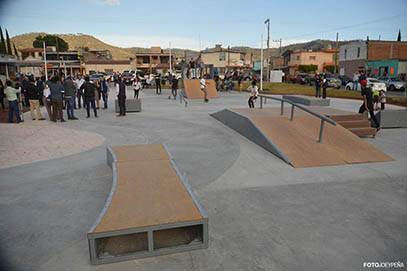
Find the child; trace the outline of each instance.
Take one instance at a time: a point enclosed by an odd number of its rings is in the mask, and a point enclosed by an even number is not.
[[[379,96],[380,94],[379,89],[378,91],[377,89],[373,91],[373,96],[374,108],[375,112],[377,110],[379,110],[378,103],[379,105]]]
[[[133,84],[134,86],[134,99],[138,99],[139,97],[139,92],[142,86],[142,85],[139,78],[137,76],[136,79]]]
[[[249,86],[248,90],[249,90],[251,94],[248,101],[249,108],[254,108],[254,100],[257,99],[258,93],[258,87],[256,85],[256,81],[253,81],[251,85],[252,86]]]
[[[381,110],[385,110],[386,96],[384,90],[380,90],[380,96]]]

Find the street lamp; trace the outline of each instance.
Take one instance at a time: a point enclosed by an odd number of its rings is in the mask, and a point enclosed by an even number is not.
[[[267,46],[267,67],[266,72],[267,70],[266,79],[268,82],[269,80],[268,81],[269,77],[269,50],[270,34],[270,20],[269,18],[263,23],[268,25],[268,29]]]

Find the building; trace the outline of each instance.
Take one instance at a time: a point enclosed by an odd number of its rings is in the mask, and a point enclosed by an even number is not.
[[[278,70],[282,69],[282,68],[284,65],[284,56],[276,56],[278,57],[273,57],[271,60],[271,69],[274,70]]]
[[[127,70],[134,70],[136,69],[131,60],[88,60],[82,64],[82,66],[86,74],[98,73],[99,72],[104,72],[110,75],[114,73],[112,72],[121,73]]]
[[[366,41],[354,41],[341,46],[339,49],[339,74],[347,76],[352,78],[354,73],[358,70],[363,69],[366,61],[367,52],[367,48]]]
[[[160,69],[170,69],[170,53],[164,53],[160,47],[151,47],[150,52],[144,53],[137,53],[132,61],[132,66],[134,69],[141,70],[151,73],[155,72],[158,65]],[[175,53],[171,53],[171,62],[174,68],[176,62],[176,57]]]
[[[326,67],[330,66],[335,65],[335,57],[337,50],[333,49],[324,49],[326,50],[312,51],[295,51],[290,54],[287,66],[285,66],[286,62],[287,58],[286,54],[283,54],[284,60],[284,65],[286,68],[290,76],[295,76],[299,71],[300,65],[316,65],[318,70],[314,71],[319,73],[324,72],[328,72]]]
[[[370,40],[368,41],[357,41],[351,42],[340,47],[339,66],[340,74],[349,76],[350,77],[357,71],[363,69],[367,69],[372,76],[384,76],[382,75],[405,77],[406,73],[407,49],[407,42],[388,41]]]
[[[229,70],[252,70],[251,63],[251,57],[243,53],[226,49],[226,50],[221,47],[221,45],[216,45],[216,47],[212,49],[208,49],[201,52],[201,59],[205,65],[213,65],[214,72],[218,74],[223,75]],[[185,61],[189,62],[189,58]]]
[[[15,56],[10,55],[6,54],[0,54],[0,80],[2,80],[4,86],[4,84],[6,79],[12,78],[15,77],[16,73],[16,64],[17,60]]]

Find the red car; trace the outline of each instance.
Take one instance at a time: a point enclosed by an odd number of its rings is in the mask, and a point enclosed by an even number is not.
[[[297,74],[296,77],[295,77],[291,79],[292,83],[303,84],[308,84],[310,80],[310,78],[308,74]]]
[[[121,76],[123,82],[127,85],[131,85],[133,81],[134,77],[133,74],[127,72],[123,72]]]

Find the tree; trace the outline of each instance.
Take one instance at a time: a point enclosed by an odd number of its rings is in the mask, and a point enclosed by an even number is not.
[[[400,42],[401,42],[401,31],[399,30],[397,41]]]
[[[7,54],[6,45],[3,34],[1,27],[0,28],[1,41],[0,46],[0,53],[3,54]]]
[[[13,55],[12,50],[11,43],[10,45],[10,40],[7,28],[6,30],[6,36],[7,48],[7,52],[9,55]]]
[[[328,72],[333,73],[334,73],[335,69],[335,65],[327,65],[325,68]],[[337,70],[339,69],[338,66],[336,66]]]
[[[48,46],[56,46],[58,52],[62,52],[67,51],[69,47],[68,43],[59,37],[55,35],[47,35],[43,36],[39,35],[40,36],[37,36],[33,43],[33,47],[36,48],[43,48],[43,42],[45,42],[45,45]]]
[[[15,45],[15,43],[13,43],[14,53],[18,60],[19,56],[19,55]]]

